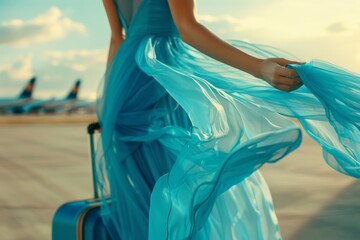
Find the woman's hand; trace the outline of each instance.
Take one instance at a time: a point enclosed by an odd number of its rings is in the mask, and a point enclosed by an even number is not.
[[[289,92],[297,89],[302,86],[301,80],[295,70],[284,67],[289,64],[304,64],[299,62],[291,61],[281,58],[270,58],[263,60],[259,63],[259,75],[257,77],[262,79],[269,83],[273,87],[283,91]]]

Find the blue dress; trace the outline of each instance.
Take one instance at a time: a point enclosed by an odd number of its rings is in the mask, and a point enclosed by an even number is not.
[[[268,187],[258,170],[264,163],[274,163],[294,150],[300,145],[302,137],[300,129],[290,118],[297,118],[307,133],[319,143],[323,150],[324,158],[330,166],[341,173],[360,179],[360,76],[322,61],[312,61],[302,65],[291,65],[301,77],[304,87],[290,93],[282,92],[248,74],[218,62],[182,42],[174,23],[166,0],[143,0],[128,28],[119,8],[119,14],[126,31],[126,39],[112,61],[99,88],[97,113],[102,127],[101,142],[97,150],[98,180],[104,201],[104,220],[113,239],[149,239],[156,240],[169,239],[173,240],[184,239],[282,239]],[[278,49],[239,41],[229,41],[232,45],[257,57],[292,57]]]

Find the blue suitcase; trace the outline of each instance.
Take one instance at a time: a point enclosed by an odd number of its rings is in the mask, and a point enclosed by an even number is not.
[[[93,123],[88,126],[88,131],[90,138],[90,147],[93,177],[94,197],[90,199],[71,202],[66,203],[59,207],[55,213],[52,224],[52,240],[109,240],[111,239],[103,223],[100,208],[101,202],[99,198],[96,182],[95,160],[94,147],[94,140],[93,136],[95,131],[100,129],[99,123]]]

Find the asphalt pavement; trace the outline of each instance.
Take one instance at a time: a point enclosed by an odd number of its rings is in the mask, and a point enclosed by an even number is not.
[[[56,208],[64,202],[88,198],[92,196],[91,168],[88,152],[88,138],[86,132],[86,124],[66,124],[48,125],[0,125],[0,240],[51,240],[51,221]],[[305,135],[302,146],[280,162],[263,167],[262,172],[271,190],[283,237],[286,240],[353,240],[360,239],[360,181],[340,174],[329,168],[322,159],[321,150],[318,145]]]

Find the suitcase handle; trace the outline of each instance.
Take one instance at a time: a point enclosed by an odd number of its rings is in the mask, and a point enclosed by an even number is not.
[[[90,123],[87,128],[87,131],[89,135],[90,145],[90,149],[91,165],[92,169],[93,187],[93,194],[95,199],[98,198],[99,198],[99,194],[97,182],[96,165],[95,160],[96,162],[96,156],[94,142],[94,136],[93,136],[96,130],[98,130],[100,133],[101,127],[98,121],[93,123]]]
[[[100,130],[101,128],[101,127],[99,122],[93,122],[95,123],[90,123],[87,128],[88,135],[89,134],[94,134],[94,133],[96,130]]]

